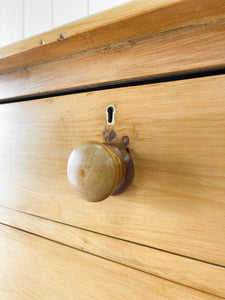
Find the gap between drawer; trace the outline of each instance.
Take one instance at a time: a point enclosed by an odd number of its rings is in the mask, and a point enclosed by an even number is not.
[[[207,262],[165,251],[109,236],[79,228],[56,221],[49,220],[44,218],[0,206],[0,224],[6,225],[56,242],[103,258],[162,278],[199,290],[221,297],[225,297],[225,267],[217,265]]]

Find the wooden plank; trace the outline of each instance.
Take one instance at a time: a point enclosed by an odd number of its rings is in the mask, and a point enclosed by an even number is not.
[[[5,206],[101,233],[131,241],[225,266],[225,243],[224,236],[225,220],[224,216],[225,196],[225,104],[225,75],[217,76],[92,92],[24,102],[0,105],[0,138],[1,142],[0,155],[1,159],[0,170],[0,205]],[[92,140],[102,142],[107,130],[113,130],[106,126],[105,108],[110,104],[114,104],[117,110],[115,118],[116,122],[113,128],[119,141],[124,135],[129,137],[131,154],[135,164],[135,175],[132,185],[124,194],[109,198],[101,203],[88,203],[76,196],[68,183],[66,171],[68,158],[71,152],[78,144]]]
[[[222,22],[221,24],[207,26],[203,25],[197,28],[196,27],[175,31],[165,34],[156,35],[134,41],[130,41],[116,46],[104,48],[61,60],[43,64],[14,72],[0,75],[0,99],[5,99],[30,95],[36,95],[68,89],[90,87],[90,86],[111,84],[113,82],[121,82],[134,80],[149,77],[161,76],[181,72],[198,71],[204,69],[213,69],[225,67],[225,58],[224,54],[225,42],[225,26]]]
[[[23,230],[61,243],[72,247],[119,263],[172,281],[190,287],[223,297],[225,297],[225,268],[202,262],[155,249],[128,242],[77,228],[38,217],[33,216],[16,211],[0,207],[0,222]]]
[[[118,264],[68,247],[27,233],[4,226],[0,226],[0,252],[1,262],[0,266],[1,270],[0,275],[0,293],[1,299],[71,299],[118,299],[133,299],[137,300],[152,299],[159,300],[168,299],[178,300],[182,299],[201,300],[219,299],[218,297],[185,287],[177,284]]]
[[[0,72],[6,72],[20,68],[41,63],[76,53],[84,52],[89,50],[143,36],[153,34],[183,27],[216,22],[225,17],[225,0],[219,0],[215,1],[207,0],[155,0],[151,1],[147,0],[140,0],[127,3],[121,6],[99,14],[69,24],[31,38],[10,46],[0,49],[1,65]],[[67,38],[63,41],[59,41],[60,34],[64,34]],[[44,45],[40,44],[41,40],[45,41]]]

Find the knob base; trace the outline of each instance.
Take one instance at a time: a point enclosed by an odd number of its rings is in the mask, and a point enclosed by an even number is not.
[[[111,151],[115,153],[115,155],[120,156],[121,161],[123,161],[125,167],[125,171],[124,174],[116,188],[112,194],[113,195],[118,195],[124,192],[131,183],[134,175],[134,168],[132,160],[130,155],[128,151],[122,146],[118,144],[108,142],[110,143],[104,143],[104,145],[105,145],[111,149]]]

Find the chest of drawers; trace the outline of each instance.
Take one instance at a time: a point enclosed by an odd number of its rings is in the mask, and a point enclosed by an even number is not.
[[[0,291],[1,299],[219,299],[225,297],[225,238],[225,101],[224,48],[225,44],[224,1],[183,1],[135,1],[104,13],[73,23],[0,50],[0,142],[0,179],[0,246],[1,256]],[[72,190],[67,177],[67,165],[71,151],[79,145],[92,141],[99,143],[113,143],[125,149],[132,158],[134,169],[133,181],[124,192],[95,203],[85,201]],[[106,184],[106,174],[103,170],[102,178],[96,180],[96,186]],[[106,112],[109,106],[114,108],[113,121]],[[64,40],[58,39],[61,34],[65,36]],[[44,45],[39,45],[40,40],[45,40]],[[88,191],[95,194],[95,188]]]

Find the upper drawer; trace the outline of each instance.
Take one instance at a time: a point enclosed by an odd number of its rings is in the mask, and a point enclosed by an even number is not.
[[[37,94],[42,95],[64,90],[77,90],[86,87],[111,85],[116,83],[138,81],[145,79],[165,76],[181,73],[223,69],[225,62],[224,50],[225,46],[225,11],[224,0],[211,1],[207,0],[135,0],[127,3],[120,7],[70,23],[52,30],[0,49],[0,101],[7,101],[13,98],[29,97]]]
[[[1,157],[0,172],[0,205],[15,209],[120,238],[223,265],[225,264],[225,242],[224,237],[225,219],[224,215],[225,203],[225,76],[215,76],[202,78],[77,94],[39,100],[0,105],[0,136],[1,144],[0,153]],[[132,184],[123,195],[111,197],[100,203],[88,203],[78,197],[73,191],[68,183],[66,171],[68,158],[73,148],[85,141],[104,141],[104,137],[113,130],[118,141],[124,136],[129,136],[129,146],[135,169],[135,176]],[[105,109],[110,104],[116,105],[115,125],[106,127]]]

